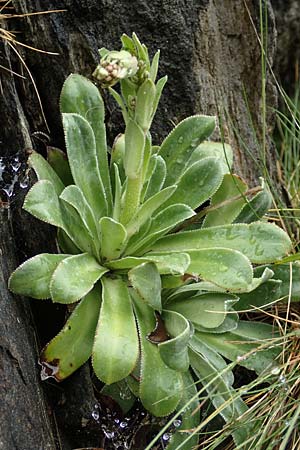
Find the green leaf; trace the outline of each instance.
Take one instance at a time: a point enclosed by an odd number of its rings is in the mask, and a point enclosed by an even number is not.
[[[209,282],[202,281],[198,283],[193,283],[189,285],[183,286],[170,294],[169,298],[170,300],[174,299],[183,300],[190,297],[189,292],[195,291],[199,291],[200,295],[201,291],[218,292],[225,293],[227,289],[218,287],[216,285]],[[253,278],[251,282],[246,286],[242,290],[243,293],[250,293],[254,292],[254,294],[248,298],[255,298],[258,287],[262,284],[267,282],[274,274],[272,270],[267,267],[259,278]],[[259,306],[260,302],[265,300],[259,297],[257,306]],[[239,294],[239,297],[243,297],[247,298],[247,294]],[[281,282],[275,279],[276,283]],[[262,290],[261,292],[266,292]],[[264,302],[263,304],[268,303]]]
[[[110,87],[109,88],[109,92],[113,97],[119,106],[122,112],[123,117],[125,124],[127,124],[129,119],[129,117],[127,111],[126,106],[121,96],[117,91]],[[123,84],[121,80],[121,85]]]
[[[209,334],[196,331],[195,334],[202,342],[222,355],[229,360],[234,361],[250,370],[254,370],[259,374],[276,363],[276,359],[281,351],[281,345],[275,347],[272,343],[271,339],[277,336],[277,333],[271,325],[252,321],[240,321],[237,328],[234,331],[221,334]],[[264,346],[270,339],[270,348]]]
[[[200,294],[206,292],[219,292],[223,293],[226,292],[224,289],[216,287],[213,283],[203,281],[199,282],[192,282],[179,287],[176,289],[170,292],[170,294],[168,297],[168,301],[171,301],[178,298],[181,299],[190,298],[192,293],[192,295],[194,295],[198,293]]]
[[[162,361],[158,347],[147,340],[147,335],[152,332],[155,326],[155,321],[154,312],[152,308],[148,306],[135,296],[134,299],[134,306],[140,333],[141,357],[140,392],[140,398],[143,405],[150,413],[158,417],[168,415],[174,411],[180,400],[182,393],[182,378],[180,373],[171,369]]]
[[[23,208],[28,212],[39,219],[52,225],[62,228],[64,228],[64,221],[57,192],[52,182],[48,180],[42,180],[34,184],[27,194],[24,201]]]
[[[176,275],[165,275],[161,277],[162,283],[162,288],[165,289],[175,289],[185,284],[185,282],[186,282],[184,277]]]
[[[121,259],[107,262],[106,265],[109,268],[113,270],[125,271],[126,273],[130,269],[148,261],[155,263],[157,267],[160,274],[178,274],[183,275],[186,271],[189,265],[190,261],[189,256],[185,253],[177,253],[175,254],[147,254],[141,257],[125,257]]]
[[[73,178],[76,184],[81,190],[93,210],[97,221],[102,216],[107,214],[107,202],[106,195],[100,174],[98,164],[95,136],[93,130],[87,120],[77,114],[63,113],[63,123],[69,162]]]
[[[95,339],[93,351],[93,368],[98,378],[107,384],[112,384],[128,376],[132,371],[137,363],[139,348],[138,336],[130,298],[127,286],[120,278],[111,279],[105,276],[102,280],[103,292],[103,301],[101,309]]]
[[[227,364],[223,357],[216,351],[208,346],[199,338],[198,334],[195,334],[190,341],[190,346],[192,350],[201,355],[220,373],[222,373],[222,377],[227,386],[232,386],[234,382],[234,376],[232,371],[227,369]]]
[[[248,287],[247,292],[250,292],[256,289],[257,289],[257,287],[269,280],[269,279],[273,277],[274,273],[271,269],[267,268],[266,268],[262,274],[261,277],[257,278],[253,278],[252,282]]]
[[[275,263],[278,264],[284,264],[292,262],[295,262],[300,260],[300,252],[297,252],[280,260]]]
[[[150,132],[147,132],[146,135],[144,151],[141,178],[141,187],[142,185],[141,194],[141,202],[143,201],[144,197],[144,192],[145,182],[149,175],[147,171],[151,170],[150,164],[151,166],[152,146],[152,138]]]
[[[203,294],[197,295],[188,299],[173,301],[167,304],[167,309],[178,312],[196,325],[199,325],[208,329],[219,327],[224,321],[231,306],[238,301],[238,298],[230,294],[214,293]]]
[[[157,155],[153,154],[152,153],[153,149],[152,144],[152,138],[150,134],[151,133],[147,133],[147,145],[148,149],[147,154],[147,166],[145,170],[145,163],[143,166],[143,179],[144,183],[142,193],[142,197],[144,200],[145,192],[147,187],[147,183],[148,183],[152,175],[156,165],[156,161]]]
[[[194,216],[195,216],[195,212],[190,207],[185,204],[174,204],[167,207],[160,212],[153,218],[149,231],[149,235],[151,235],[151,240],[158,238],[158,233],[162,233],[165,234],[186,220]]]
[[[118,403],[118,404],[122,410],[123,414],[126,414],[133,406],[137,398],[132,393],[130,389],[126,380],[120,380],[119,382],[113,383],[109,385],[105,385],[101,390],[101,394],[111,397],[114,401]]]
[[[188,165],[189,166],[193,164],[198,161],[207,157],[213,157],[218,158],[224,174],[228,174],[229,173],[233,163],[233,152],[231,146],[221,142],[205,141],[199,145],[192,154],[189,160]]]
[[[114,174],[115,186],[114,193],[113,214],[113,219],[117,221],[119,221],[121,209],[121,191],[122,187],[119,172],[118,166],[114,163]]]
[[[257,193],[253,198],[246,203],[238,216],[234,222],[237,223],[251,223],[256,221],[263,217],[267,213],[271,206],[272,202],[272,196],[267,188],[264,188],[261,192]]]
[[[139,229],[152,215],[161,205],[165,204],[170,197],[174,192],[176,190],[176,186],[169,186],[159,192],[149,199],[142,205],[134,216],[126,226],[128,236],[135,234]]]
[[[203,280],[212,282],[219,286],[232,292],[240,292],[248,289],[248,285],[252,283],[253,277],[253,271],[249,260],[243,254],[236,250],[214,247],[216,248],[204,248],[197,250],[188,250],[187,253],[190,257],[190,264],[186,272],[192,275],[200,276]],[[175,256],[177,253],[173,252],[169,253],[169,257]],[[151,256],[152,252],[147,255]],[[157,256],[159,253],[155,253]]]
[[[126,230],[122,224],[109,217],[104,217],[100,219],[101,245],[101,253],[102,257],[106,260],[117,259],[120,255],[124,246],[127,236]]]
[[[146,46],[140,42],[139,38],[137,37],[136,33],[133,33],[132,36],[133,43],[135,44],[135,48],[137,52],[138,59],[139,59],[143,60],[146,64],[147,70],[149,71],[150,69],[149,64],[148,51]]]
[[[62,199],[70,205],[77,211],[81,218],[85,226],[89,231],[91,236],[94,241],[96,249],[99,245],[99,239],[97,226],[94,214],[90,206],[86,200],[80,188],[75,185],[68,185],[61,194],[60,197]]]
[[[138,178],[142,168],[145,143],[145,135],[143,131],[135,121],[129,119],[126,126],[125,135],[125,150],[124,165],[126,176],[129,178],[134,179]]]
[[[151,225],[152,219],[150,219],[150,220],[146,222],[140,227],[139,231],[130,237],[126,245],[123,256],[132,255],[136,255],[136,249],[140,247],[142,242],[148,235],[148,231]],[[146,252],[141,252],[144,253]]]
[[[116,137],[113,143],[113,145],[111,151],[111,166],[116,165],[117,165],[118,168],[120,172],[124,172],[123,163],[124,163],[125,149],[125,134],[119,133]],[[123,177],[124,179],[125,177],[125,172]]]
[[[223,175],[219,161],[215,158],[207,158],[194,164],[186,170],[178,181],[178,185],[176,190],[172,196],[166,202],[164,206],[165,207],[172,204],[179,203],[183,203],[189,206],[193,209],[195,209],[201,205],[213,195],[219,187],[222,181]]]
[[[61,381],[69,376],[87,361],[91,355],[95,332],[99,313],[101,298],[99,289],[95,287],[89,294],[84,297],[74,310],[59,334],[50,341],[42,351],[40,358],[40,363],[43,367],[42,372],[42,380],[53,376],[57,381]]]
[[[252,309],[256,307],[261,309],[265,309],[267,307],[271,307],[271,304],[277,300],[282,299],[281,290],[282,280],[277,280],[272,279],[262,284],[255,289],[248,293],[243,293],[239,295],[239,302],[235,305],[235,309],[240,312],[240,311]]]
[[[23,208],[36,217],[41,220],[64,230],[69,237],[82,252],[86,252],[93,253],[94,250],[93,241],[79,215],[73,207],[58,198],[57,194],[53,185],[49,180],[43,180],[38,182],[31,188],[26,197],[24,203]]]
[[[55,171],[51,166],[42,156],[35,152],[33,152],[28,159],[29,166],[33,168],[36,173],[38,180],[46,180],[50,181],[53,185],[55,190],[58,195],[62,192],[65,186]]]
[[[183,204],[176,204],[168,207],[156,215],[148,225],[148,227],[142,235],[133,235],[138,238],[129,242],[125,254],[132,254],[138,251],[139,254],[144,253],[146,249],[150,249],[152,245],[162,236],[166,234],[171,230],[184,221],[194,216],[195,212],[188,206]]]
[[[206,227],[228,224],[232,223],[241,210],[245,203],[245,199],[242,195],[247,191],[248,186],[241,178],[233,174],[225,174],[221,185],[217,191],[212,197],[210,207],[216,207],[217,209],[208,212],[205,218],[203,226]],[[221,203],[226,202],[225,206],[217,207]],[[242,198],[235,199],[233,198],[240,196]]]
[[[283,264],[275,264],[268,267],[274,272],[273,278],[281,281],[280,293],[280,297],[285,298],[290,296],[292,301],[300,301],[300,264],[298,261],[293,263]],[[260,276],[265,270],[266,266],[260,266],[255,269],[255,275]],[[272,298],[275,300],[275,297]]]
[[[155,82],[158,70],[160,54],[160,50],[158,50],[155,54],[152,60],[150,71],[150,79],[154,82]]]
[[[227,383],[223,376],[208,357],[191,351],[190,356],[191,364],[194,371],[201,381],[213,404],[225,421],[226,423],[231,422],[234,428],[235,422],[247,411],[247,407],[243,401]],[[248,425],[244,425],[239,421],[236,425],[236,430],[232,432],[236,445],[242,445],[250,437],[251,431],[251,427]]]
[[[196,230],[178,233],[164,237],[155,243],[152,248],[153,251],[186,251],[207,248],[221,247],[236,250],[238,250],[249,258],[254,263],[272,262],[283,256],[291,250],[292,246],[291,242],[287,234],[281,229],[275,225],[262,222],[256,222],[249,224],[234,224]]]
[[[73,254],[73,255],[82,253],[82,251],[77,247],[64,230],[59,228],[57,231],[57,242],[60,249],[63,253]]]
[[[109,52],[109,50],[103,47],[99,49],[98,48],[98,52],[100,56],[100,58],[102,58],[106,57],[106,56]]]
[[[50,285],[50,289],[51,297],[54,302],[65,303],[72,303],[78,300],[87,294],[91,290],[98,279],[109,270],[99,265],[95,258],[87,253],[68,257],[59,263],[53,274]]]
[[[93,237],[83,222],[78,212],[69,204],[62,199],[61,198],[60,205],[63,221],[63,229],[78,248],[80,248],[82,252],[85,252],[93,254],[98,257],[98,250],[95,246],[95,241]]]
[[[65,186],[67,186],[74,183],[67,157],[67,156],[64,152],[57,148],[51,147],[47,147],[47,160],[56,173],[59,177]]]
[[[154,155],[153,154],[152,159],[155,163],[154,168],[146,188],[144,199],[146,200],[154,195],[161,190],[164,184],[166,176],[166,164],[162,157],[158,155]]]
[[[196,330],[201,332],[208,333],[219,334],[234,330],[237,328],[239,320],[239,316],[238,315],[232,308],[228,308],[228,311],[224,321],[223,320],[222,324],[215,328],[206,328],[195,324],[195,328]]]
[[[194,337],[191,347],[192,346],[193,350],[189,352],[192,368],[205,388],[212,402],[216,409],[220,408],[220,413],[226,421],[231,420],[234,413],[233,407],[233,400],[230,387],[231,387],[233,375],[231,371],[227,367],[224,360],[221,362],[213,351],[205,351],[205,347],[201,345],[201,340],[199,343],[199,347]],[[222,405],[232,398],[232,404],[231,402],[221,410]],[[202,349],[201,353],[197,351]]]
[[[139,383],[140,363],[140,359],[139,357],[138,362],[134,369],[130,375],[124,379],[130,391],[135,398],[138,398],[139,396]]]
[[[182,315],[177,313],[178,312],[164,310],[162,316],[166,329],[171,338],[164,342],[158,344],[160,355],[165,364],[172,369],[175,370],[184,372],[188,370],[189,366],[188,348],[188,344],[193,333],[193,329],[186,318]]]
[[[97,163],[101,178],[105,191],[105,195],[108,205],[110,211],[112,202],[111,186],[109,174],[107,153],[106,134],[104,121],[105,117],[104,103],[97,87],[88,79],[77,74],[71,74],[64,83],[61,94],[60,101],[60,108],[62,113],[77,113],[87,120],[91,127],[95,138]]]
[[[161,281],[160,276],[158,270],[156,266],[153,262],[147,262],[142,264],[131,269],[128,273],[128,277],[130,282],[133,287],[138,293],[141,298],[150,306],[155,310],[161,312],[162,307],[161,304]]]
[[[140,206],[141,201],[142,185],[143,185],[142,180],[142,171],[137,178],[127,178],[125,182],[122,197],[122,201],[120,217],[120,222],[125,225],[129,223],[132,219],[132,218],[136,213]]]
[[[132,113],[134,109],[134,101],[136,97],[137,89],[138,87],[134,82],[127,78],[124,79],[120,80],[122,98],[124,99],[124,103],[127,105],[129,113],[132,115]]]
[[[156,88],[154,82],[148,77],[139,88],[137,94],[136,98],[135,115],[135,120],[145,133],[150,128],[153,115],[152,114],[155,98]]]
[[[157,81],[156,86],[156,91],[153,105],[152,114],[152,120],[155,115],[162,93],[164,87],[168,79],[168,77],[166,76],[164,76]]]
[[[247,289],[248,285],[252,283],[253,275],[252,267],[248,258],[238,251],[224,248],[210,248],[187,252],[191,259],[190,265],[187,272],[198,275],[204,280],[215,283],[216,285],[233,292],[239,292]]]
[[[159,153],[165,161],[167,166],[167,176],[165,186],[168,186],[176,183],[184,172],[188,166],[188,161],[191,155],[197,146],[214,131],[215,125],[215,117],[196,115],[187,118],[178,124],[165,139],[161,145]]]
[[[134,55],[135,53],[135,46],[132,39],[127,35],[124,32],[121,37],[121,41],[124,49],[128,51],[132,54]]]
[[[51,298],[49,287],[52,275],[58,264],[63,260],[69,256],[69,255],[43,253],[30,258],[17,268],[10,276],[8,284],[11,291],[17,294],[39,299]]]
[[[183,382],[183,394],[176,411],[184,410],[181,415],[182,421],[180,426],[172,436],[165,450],[189,450],[197,448],[199,439],[197,433],[192,435],[190,430],[194,430],[200,422],[200,411],[199,402],[197,396],[197,387],[189,371],[182,374]],[[175,424],[174,420],[173,424]]]

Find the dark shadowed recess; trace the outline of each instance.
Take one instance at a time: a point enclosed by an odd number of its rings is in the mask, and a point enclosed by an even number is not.
[[[300,2],[297,0],[272,0],[272,5],[274,9],[277,32],[277,49],[275,61],[275,73],[279,81],[290,96],[294,95],[295,88],[299,87],[299,72],[300,50]]]

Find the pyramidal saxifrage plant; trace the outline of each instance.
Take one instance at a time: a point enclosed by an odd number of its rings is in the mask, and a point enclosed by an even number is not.
[[[285,256],[291,249],[290,239],[284,231],[265,220],[264,215],[270,205],[270,196],[266,187],[261,187],[253,198],[245,182],[231,172],[232,151],[229,145],[208,140],[215,127],[215,117],[200,115],[189,117],[178,124],[159,146],[153,144],[149,130],[167,77],[157,79],[159,51],[150,63],[147,49],[133,33],[132,38],[122,35],[122,51],[100,50],[101,60],[93,75],[111,93],[121,109],[125,124],[124,134],[117,136],[112,149],[108,151],[102,99],[98,89],[91,81],[77,74],[70,75],[63,86],[60,102],[68,159],[60,151],[52,149],[47,162],[40,154],[32,152],[28,162],[39,178],[25,197],[24,209],[39,219],[57,227],[58,254],[40,254],[24,262],[10,277],[9,286],[14,293],[65,304],[77,303],[61,332],[43,349],[40,359],[44,378],[50,376],[60,381],[68,377],[91,357],[95,375],[107,385],[124,383],[152,414],[158,416],[168,415],[188,402],[194,408],[198,406],[196,379],[202,383],[216,409],[225,404],[220,412],[226,422],[238,417],[248,408],[239,396],[228,403],[233,394],[233,375],[224,358],[235,361],[238,356],[251,352],[249,357],[240,358],[239,363],[259,373],[268,365],[277,363],[278,349],[263,349],[255,354],[251,351],[260,342],[277,334],[270,325],[239,320],[239,300],[247,304],[247,298],[269,282],[274,273],[269,266],[253,270],[252,265],[269,264]],[[178,432],[169,443],[168,449],[179,448],[180,443],[187,449],[197,444],[197,435],[190,435],[188,444],[182,444],[187,434]],[[199,414],[184,413],[181,429],[192,429],[198,425]],[[235,442],[242,442],[246,432],[241,426],[234,434]],[[111,87],[119,83],[119,92]]]

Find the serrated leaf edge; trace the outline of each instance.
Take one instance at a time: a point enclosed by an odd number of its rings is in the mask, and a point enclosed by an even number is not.
[[[84,297],[93,289],[95,285],[104,274],[110,270],[108,268],[106,272],[105,272],[100,275],[94,283],[92,287],[92,288],[89,289],[85,291],[85,292],[80,298],[76,299],[71,302],[59,302],[54,300],[52,291],[54,280],[56,273],[59,269],[59,266],[66,260],[62,260],[57,266],[53,273],[50,281],[49,288],[51,296],[53,303],[71,304],[81,300]],[[97,260],[90,254],[86,252],[85,253],[81,253],[77,255],[72,255],[65,259],[75,258],[82,255],[87,255],[93,257],[98,264],[99,264]]]
[[[45,255],[55,255],[57,254],[47,253],[41,253],[39,254],[34,256],[28,259],[18,266],[11,274],[8,280],[8,287],[11,292],[17,295],[24,295],[14,291],[11,287],[11,280],[13,276],[17,273],[20,268],[20,271],[25,264],[34,259],[38,256]],[[43,297],[45,296],[37,298],[35,299],[45,300],[49,298],[50,297]],[[65,256],[66,258],[72,255],[65,254]],[[58,263],[59,264],[61,261]],[[61,255],[63,255],[62,253]]]

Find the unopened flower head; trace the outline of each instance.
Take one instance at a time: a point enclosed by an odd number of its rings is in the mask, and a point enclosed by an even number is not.
[[[112,86],[122,79],[132,77],[137,73],[138,69],[138,62],[137,58],[127,51],[123,50],[119,51],[106,51],[102,48],[100,51],[101,58],[100,63],[94,71],[93,75],[104,87]]]

